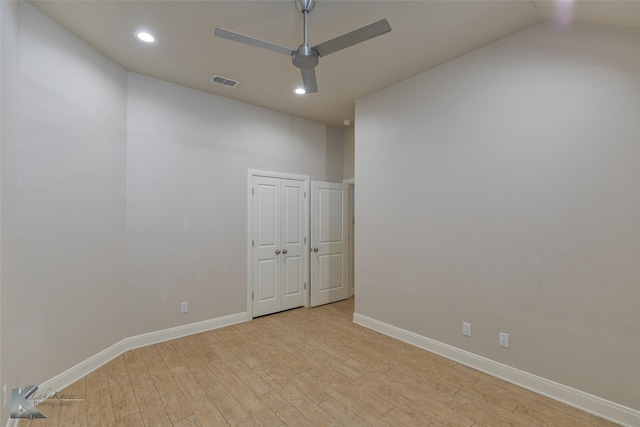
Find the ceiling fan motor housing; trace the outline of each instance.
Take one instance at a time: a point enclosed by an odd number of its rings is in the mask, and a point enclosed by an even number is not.
[[[306,68],[315,68],[319,61],[319,55],[317,51],[308,45],[301,45],[297,50],[292,53],[292,62],[296,67],[301,69]]]

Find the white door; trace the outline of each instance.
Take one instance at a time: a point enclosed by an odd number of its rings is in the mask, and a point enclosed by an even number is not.
[[[281,179],[281,213],[280,217],[281,229],[281,238],[280,245],[282,249],[281,260],[281,278],[282,300],[281,310],[289,309],[303,306],[305,302],[306,276],[305,260],[306,236],[305,227],[309,223],[305,222],[306,207],[303,181]]]
[[[254,176],[252,186],[253,237],[252,241],[252,276],[253,316],[259,316],[304,305],[305,263],[304,251],[305,245],[305,218],[306,212],[304,198],[304,181],[258,176]]]
[[[311,306],[316,306],[342,300],[348,298],[348,213],[348,194],[346,184],[342,184],[312,181],[311,200]]]

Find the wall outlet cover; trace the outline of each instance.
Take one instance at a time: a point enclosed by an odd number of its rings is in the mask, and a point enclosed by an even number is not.
[[[508,333],[500,332],[499,335],[499,344],[500,346],[505,348],[509,348],[510,343],[509,342],[509,335]]]
[[[462,333],[466,336],[471,336],[471,324],[466,322],[463,322]]]

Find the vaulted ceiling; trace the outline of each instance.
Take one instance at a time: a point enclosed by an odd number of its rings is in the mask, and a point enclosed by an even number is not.
[[[589,0],[416,1],[318,0],[309,16],[309,44],[314,45],[383,18],[387,18],[393,30],[389,33],[321,58],[316,70],[319,92],[297,96],[293,91],[301,84],[300,72],[285,55],[214,37],[213,30],[217,26],[294,49],[302,43],[302,17],[293,0],[225,1],[128,1],[68,1],[47,0],[28,2],[128,70],[270,109],[341,127],[344,119],[353,119],[355,101],[488,44],[543,21],[551,21],[560,25],[577,24],[640,31],[640,1]],[[134,38],[134,31],[144,28],[157,36],[157,43],[145,45]],[[218,85],[209,81],[214,73],[240,82],[235,88]]]

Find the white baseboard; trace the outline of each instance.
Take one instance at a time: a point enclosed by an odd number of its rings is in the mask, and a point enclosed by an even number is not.
[[[208,320],[126,338],[73,367],[42,383],[38,387],[38,394],[44,395],[62,390],[73,383],[129,350],[211,330],[249,321],[253,318],[248,312],[244,312]],[[5,427],[17,427],[19,420],[9,418]]]
[[[59,391],[129,350],[211,330],[233,325],[251,320],[251,314],[244,312],[208,320],[126,338],[51,379],[39,384],[39,392],[44,394],[48,391]]]
[[[624,426],[640,426],[640,411],[635,410],[567,386],[488,359],[449,345],[385,323],[360,314],[356,313],[353,316],[353,322],[362,326],[444,357],[537,393]]]

